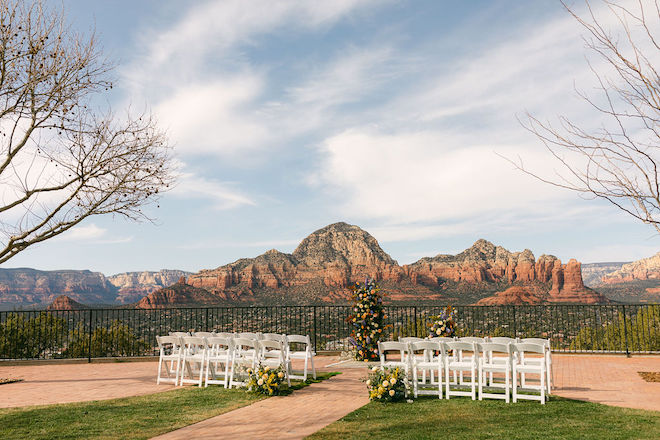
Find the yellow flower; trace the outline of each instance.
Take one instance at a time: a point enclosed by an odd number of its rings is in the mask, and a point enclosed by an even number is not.
[[[393,389],[389,391],[389,395],[392,396],[396,395],[395,394],[395,392]]]
[[[283,378],[284,377],[284,373],[283,372],[279,372],[278,375],[279,378]]]
[[[385,388],[389,387],[390,383],[389,385],[389,382],[386,380],[382,382],[382,386]]]
[[[265,372],[268,372],[270,369],[269,365],[268,367],[267,365],[264,369]]]
[[[265,373],[262,377],[262,378],[264,381],[268,379],[268,375],[266,374]]]

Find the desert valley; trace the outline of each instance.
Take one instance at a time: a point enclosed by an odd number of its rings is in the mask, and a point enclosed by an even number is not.
[[[244,258],[222,266],[193,273],[177,270],[163,270],[156,272],[132,272],[108,276],[86,270],[41,271],[34,269],[0,269],[0,305],[1,309],[38,308],[71,309],[94,306],[152,308],[210,305],[293,304],[343,304],[348,301],[350,284],[368,277],[376,279],[391,303],[412,304],[446,303],[483,305],[563,303],[584,304],[619,302],[652,302],[660,300],[660,255],[629,263],[601,263],[583,264],[573,259],[565,263],[550,255],[535,256],[530,250],[511,252],[482,238],[458,255],[439,254],[433,257],[425,257],[411,264],[401,266],[382,249],[375,238],[359,227],[340,222],[319,229],[305,238],[291,254],[271,250],[254,258]]]

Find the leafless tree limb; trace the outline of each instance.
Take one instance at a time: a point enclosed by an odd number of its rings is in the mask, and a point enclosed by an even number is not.
[[[144,206],[157,201],[161,193],[173,183],[172,161],[166,137],[149,114],[117,116],[111,112],[101,113],[92,107],[93,97],[113,87],[109,78],[113,65],[103,58],[94,35],[86,38],[73,32],[66,26],[63,13],[46,9],[41,1],[1,0],[0,5],[0,263],[5,262],[28,247],[61,234],[91,215],[116,214],[132,220],[151,220],[143,211]]]
[[[564,173],[551,178],[546,178],[525,167],[521,160],[512,161],[518,169],[544,182],[596,198],[604,199],[620,209],[645,223],[652,225],[660,233],[660,180],[658,174],[660,139],[660,79],[656,65],[660,59],[660,7],[657,0],[652,3],[639,0],[634,7],[628,7],[614,1],[602,0],[607,11],[617,24],[618,33],[612,33],[599,21],[589,1],[585,0],[586,12],[581,15],[562,1],[564,7],[586,31],[585,42],[588,48],[604,61],[610,73],[599,71],[590,64],[600,95],[596,100],[585,93],[578,92],[579,96],[604,118],[598,130],[589,130],[563,116],[554,124],[539,119],[528,113],[522,125],[537,136],[558,162]]]

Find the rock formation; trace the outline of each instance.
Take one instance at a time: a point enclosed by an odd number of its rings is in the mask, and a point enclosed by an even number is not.
[[[495,305],[515,305],[538,304],[543,302],[542,296],[534,292],[532,288],[521,286],[512,286],[504,291],[498,292],[492,296],[484,298],[478,301],[475,305],[482,305],[486,306]]]
[[[118,289],[116,301],[122,304],[133,303],[153,292],[176,283],[180,277],[189,275],[192,273],[179,270],[173,270],[163,269],[156,272],[150,271],[121,273],[107,277],[108,281]]]
[[[47,310],[82,310],[90,308],[72,299],[65,295],[61,295],[56,297],[54,301],[47,307]]]
[[[151,293],[140,300],[135,307],[145,309],[174,307],[197,306],[208,304],[217,304],[220,302],[218,297],[203,289],[192,286],[185,283],[185,278],[181,277],[177,283],[169,287],[160,289]]]
[[[607,275],[622,268],[622,266],[627,262],[605,262],[601,263],[582,263],[582,276],[585,286],[592,287],[599,286],[602,282],[602,278]]]
[[[399,266],[379,245],[375,238],[357,226],[339,222],[316,231],[302,241],[291,255],[272,250],[255,258],[238,260],[233,263],[210,270],[204,270],[188,277],[187,284],[207,290],[223,300],[256,301],[262,302],[269,299],[279,299],[287,303],[324,300],[346,302],[349,294],[345,286],[368,277],[377,279],[392,301],[448,301],[464,303],[473,302],[500,290],[515,286],[533,286],[534,295],[526,295],[524,300],[522,290],[513,290],[497,300],[505,304],[508,297],[525,302],[606,302],[606,299],[584,286],[580,272],[580,265],[573,259],[565,266],[554,256],[542,255],[537,261],[530,250],[512,253],[485,240],[478,240],[474,245],[458,255],[440,255],[424,258],[410,265]]]
[[[65,295],[77,301],[89,304],[110,304],[115,302],[116,296],[116,288],[110,284],[102,273],[85,270],[69,270],[43,271],[26,268],[18,268],[14,269],[0,269],[0,307],[16,307],[45,306],[51,303],[58,295]]]
[[[604,284],[613,284],[633,281],[638,280],[660,280],[660,252],[652,256],[623,265],[620,269],[610,273],[602,277],[601,282]]]

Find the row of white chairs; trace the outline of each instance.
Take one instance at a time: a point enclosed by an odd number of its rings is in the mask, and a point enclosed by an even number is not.
[[[504,399],[508,404],[511,393],[514,403],[519,399],[537,400],[544,404],[546,400],[546,394],[550,392],[549,374],[550,356],[549,341],[542,339],[519,340],[511,338],[504,339],[464,338],[448,338],[439,337],[430,339],[412,338],[403,338],[399,341],[379,342],[380,362],[381,368],[390,367],[398,367],[404,370],[407,376],[412,376],[413,395],[429,394],[448,399],[452,396],[470,396],[473,400],[487,398]],[[530,374],[538,375],[539,381],[538,385],[525,381],[525,376]],[[387,360],[387,355],[394,352],[399,354],[398,360]],[[504,393],[495,393],[495,389],[502,389]],[[498,378],[495,374],[503,376],[503,382]],[[469,381],[465,379],[464,374],[469,374]],[[470,391],[464,390],[467,385]]]
[[[282,367],[288,384],[292,378],[306,380],[308,375],[308,363],[311,364],[312,374],[316,379],[316,372],[314,366],[314,353],[309,336],[300,335],[197,332],[193,334],[182,332],[172,332],[169,336],[157,336],[160,354],[157,379],[157,383],[166,382],[181,386],[185,383],[193,383],[199,385],[220,384],[228,388],[235,386],[244,386],[245,382],[239,379],[239,371],[261,366],[273,368]],[[304,361],[304,368],[302,374],[293,374],[292,359],[300,359]],[[296,349],[302,346],[302,350]]]

